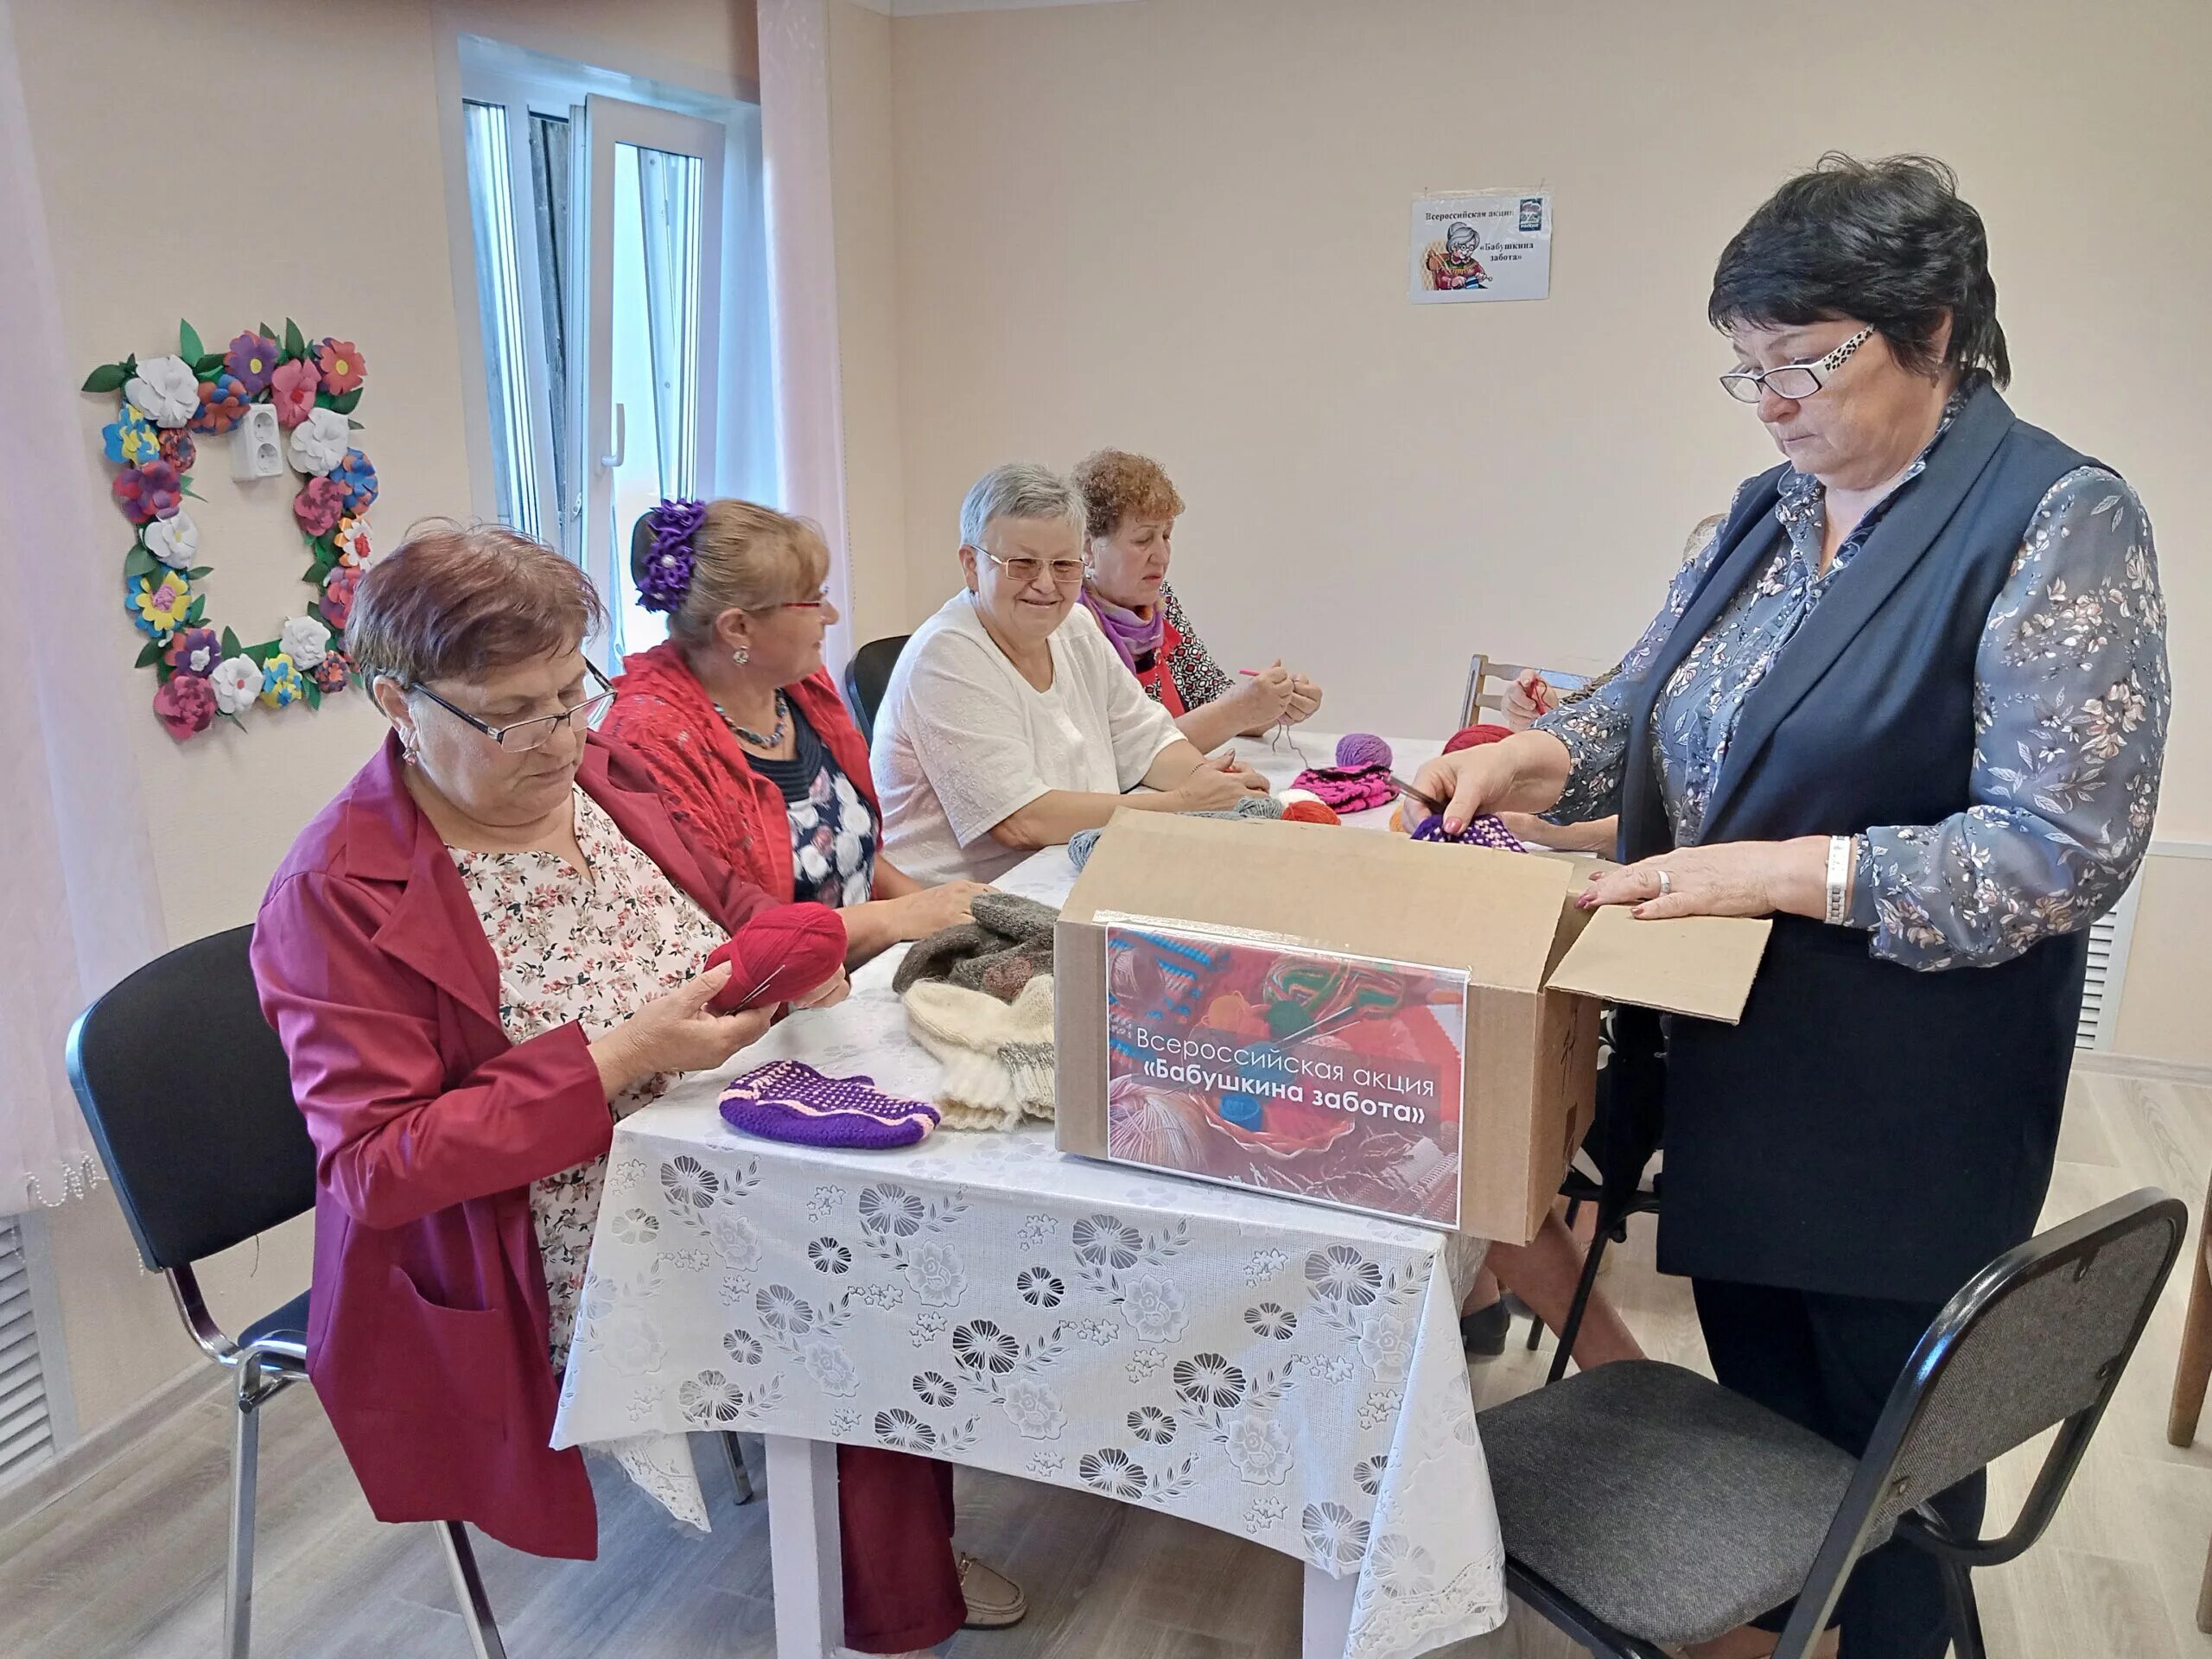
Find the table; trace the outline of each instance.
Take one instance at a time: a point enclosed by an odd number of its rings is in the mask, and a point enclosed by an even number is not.
[[[772,1553],[779,1659],[819,1659],[842,1636],[834,1443],[883,1445],[1110,1497],[1253,1538],[1305,1562],[1306,1659],[1402,1659],[1494,1628],[1505,1616],[1503,1555],[1457,1328],[1457,1306],[1482,1254],[1479,1241],[1058,1154],[1045,1125],[1006,1135],[944,1133],[892,1154],[807,1148],[739,1135],[715,1112],[720,1077],[687,1080],[619,1126],[553,1443],[602,1448],[682,1521],[709,1522],[685,1435],[719,1429],[763,1433],[768,1443]],[[745,1060],[798,1058],[830,1072],[867,1071],[888,1090],[927,1096],[938,1066],[909,1037],[890,982],[895,952],[858,972],[851,1000],[782,1023]],[[1065,849],[1050,849],[1000,885],[1057,904],[1073,883]],[[1278,784],[1300,763],[1247,747]],[[1326,759],[1326,740],[1300,740],[1309,754]]]

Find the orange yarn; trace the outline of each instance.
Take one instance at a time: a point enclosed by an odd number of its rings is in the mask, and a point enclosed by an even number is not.
[[[1334,825],[1342,823],[1338,814],[1326,804],[1317,800],[1299,800],[1292,803],[1284,809],[1283,821]]]

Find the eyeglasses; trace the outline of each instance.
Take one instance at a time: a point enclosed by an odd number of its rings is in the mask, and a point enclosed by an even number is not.
[[[798,601],[783,602],[766,607],[771,610],[791,609],[820,609],[830,601],[830,586],[825,582],[813,597]]]
[[[1770,391],[1785,399],[1796,401],[1811,397],[1823,388],[1828,376],[1875,334],[1875,329],[1867,327],[1853,335],[1825,356],[1816,360],[1781,365],[1765,372],[1739,371],[1719,376],[1719,383],[1732,397],[1746,404],[1758,404],[1764,391]]]
[[[1004,558],[978,545],[972,549],[1001,569],[1018,587],[1026,588],[1033,584],[1047,569],[1047,562],[1027,556]],[[1051,578],[1055,586],[1063,588],[1080,587],[1086,568],[1080,558],[1049,561]]]
[[[586,671],[603,690],[563,712],[495,727],[461,709],[424,685],[410,687],[489,739],[505,752],[510,753],[531,753],[545,746],[560,726],[595,728],[617,694],[596,665],[586,661]]]

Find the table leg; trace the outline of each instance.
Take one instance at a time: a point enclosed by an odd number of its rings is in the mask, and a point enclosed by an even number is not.
[[[765,1437],[770,1500],[769,1520],[777,1659],[832,1659],[843,1644],[843,1617],[836,1444],[772,1434]]]
[[[1358,1582],[1357,1573],[1335,1579],[1311,1563],[1305,1565],[1301,1632],[1301,1659],[1343,1659],[1348,1647],[1353,1605]]]

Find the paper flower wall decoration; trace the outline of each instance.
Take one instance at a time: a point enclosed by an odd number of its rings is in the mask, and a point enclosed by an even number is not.
[[[222,350],[207,351],[189,323],[180,324],[177,353],[103,364],[86,379],[85,391],[118,397],[115,418],[100,431],[117,505],[137,533],[124,561],[125,613],[146,641],[137,661],[157,674],[153,713],[170,735],[183,742],[224,718],[239,725],[249,709],[314,706],[359,681],[356,666],[339,645],[371,548],[366,513],[379,489],[374,466],[353,442],[365,366],[358,346],[330,335],[310,340],[289,321],[281,334],[265,325],[238,333]],[[291,505],[313,561],[302,575],[316,595],[308,612],[283,621],[276,638],[250,645],[207,619],[200,528],[184,507],[198,454],[194,437],[228,434],[257,401],[275,407],[295,466],[307,475]]]

